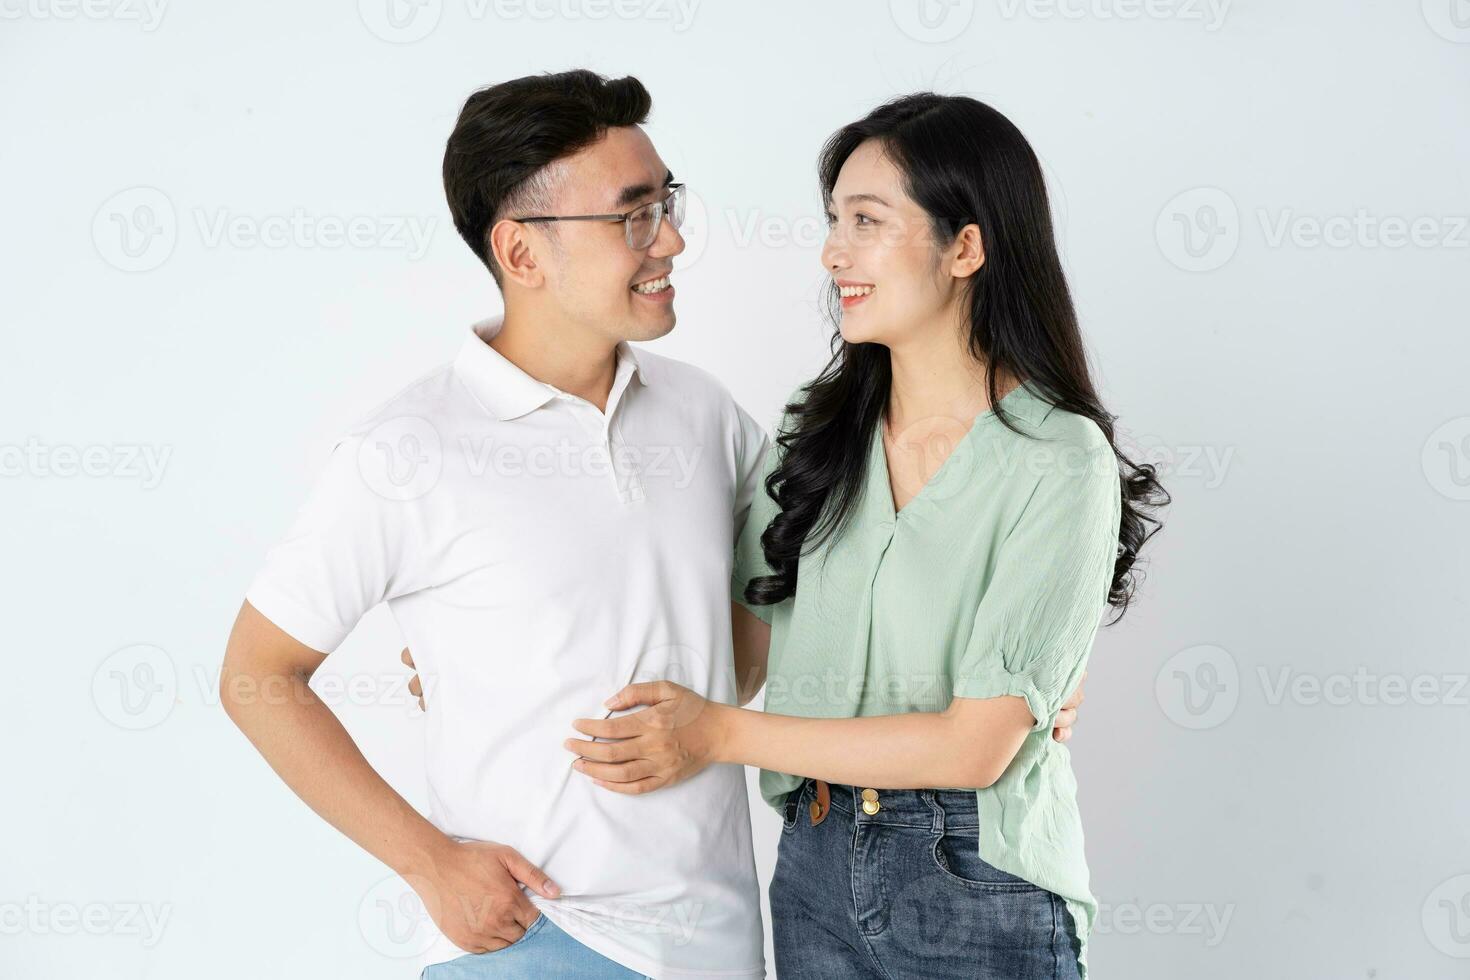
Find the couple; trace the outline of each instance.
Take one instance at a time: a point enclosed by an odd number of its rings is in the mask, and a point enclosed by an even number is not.
[[[830,364],[792,396],[773,442],[710,373],[629,345],[673,330],[672,258],[680,252],[683,193],[642,128],[651,98],[640,82],[575,71],[517,79],[476,92],[464,105],[446,148],[443,180],[456,227],[500,287],[506,312],[469,329],[457,356],[383,403],[336,442],[309,497],[250,585],[226,651],[220,694],[231,717],[289,786],[328,822],[396,871],[418,892],[436,929],[422,978],[762,978],[763,938],[743,766],[759,766],[762,797],[784,817],[770,899],[779,978],[1085,977],[1085,945],[1094,910],[1066,741],[1092,640],[1106,606],[1122,613],[1135,587],[1131,568],[1165,497],[1152,472],[1120,453],[1092,382],[1054,242],[1041,170],[1023,135],[997,111],[969,98],[921,94],[895,99],[830,137],[818,162],[830,230],[821,255],[840,332]],[[377,603],[387,602],[425,682],[429,816],[421,816],[373,771],[330,710],[305,687],[315,668]],[[242,684],[281,684],[297,695],[268,702],[231,695]],[[741,708],[765,685],[765,712]]]

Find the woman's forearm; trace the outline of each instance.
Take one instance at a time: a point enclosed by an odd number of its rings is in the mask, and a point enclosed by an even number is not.
[[[924,712],[855,718],[824,719],[796,717],[713,704],[709,707],[718,711],[716,759],[839,783],[894,789],[985,787],[993,783],[1014,755],[1024,735],[1024,727],[1019,738],[1006,736],[1006,718],[978,722],[973,712]],[[987,725],[998,729],[985,738]]]

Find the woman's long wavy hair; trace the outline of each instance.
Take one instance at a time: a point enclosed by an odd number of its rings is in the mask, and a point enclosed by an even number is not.
[[[1113,418],[1101,404],[1089,372],[1075,312],[1057,252],[1041,164],[1021,132],[1000,112],[974,99],[925,92],[893,99],[835,133],[821,151],[818,169],[823,197],[829,204],[843,162],[866,140],[877,139],[904,176],[907,193],[929,215],[935,240],[944,247],[968,224],[978,224],[986,261],[967,281],[970,351],[984,366],[987,392],[996,417],[1011,430],[1021,432],[999,403],[998,377],[1033,382],[1054,406],[1092,419],[1106,435],[1120,466],[1122,506],[1120,540],[1107,600],[1120,619],[1137,589],[1135,566],[1142,545],[1161,525],[1149,512],[1170,502],[1151,465],[1134,463],[1117,447]],[[828,289],[827,302],[834,325],[831,361],[787,408],[788,420],[776,437],[782,461],[764,483],[780,510],[759,539],[773,574],[748,581],[745,596],[753,604],[775,604],[796,593],[799,557],[845,526],[862,489],[868,451],[887,404],[891,379],[889,348],[878,343],[845,343],[836,327],[841,307],[835,284]]]

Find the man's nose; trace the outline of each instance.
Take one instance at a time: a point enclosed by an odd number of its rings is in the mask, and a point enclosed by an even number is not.
[[[649,250],[649,254],[655,257],[676,256],[682,253],[686,246],[685,239],[669,220],[665,219],[661,223],[659,230],[654,242]]]

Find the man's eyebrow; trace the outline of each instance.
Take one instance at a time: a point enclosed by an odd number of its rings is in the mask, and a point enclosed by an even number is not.
[[[624,208],[654,193],[657,188],[646,182],[645,182],[623,188],[614,204],[614,208]],[[670,169],[665,176],[663,186],[667,186],[673,182],[673,176]]]

